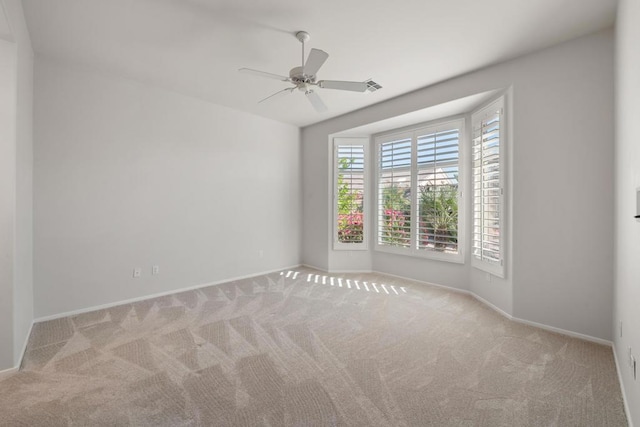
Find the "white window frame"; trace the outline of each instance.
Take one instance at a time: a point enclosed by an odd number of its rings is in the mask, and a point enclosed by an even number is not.
[[[379,134],[373,136],[374,156],[372,171],[375,175],[374,186],[374,201],[375,211],[372,216],[375,224],[371,233],[374,239],[374,250],[382,252],[463,264],[465,260],[466,246],[466,208],[465,208],[467,173],[468,166],[467,157],[468,138],[466,128],[466,119],[464,115],[457,115],[434,121],[423,123],[399,130],[399,129]],[[418,199],[417,138],[441,130],[450,129],[457,126],[459,130],[458,187],[458,253],[454,254],[425,249],[418,249],[417,245],[418,233]],[[378,239],[380,216],[379,206],[380,200],[379,180],[380,176],[379,163],[379,152],[381,144],[408,138],[412,140],[411,173],[412,202],[411,211],[411,232],[410,247],[399,247],[381,244]]]
[[[508,237],[506,209],[507,203],[507,190],[506,185],[508,177],[507,163],[508,139],[508,122],[509,118],[507,114],[505,94],[498,98],[493,100],[486,105],[474,111],[471,116],[471,128],[470,155],[471,159],[470,170],[472,186],[470,190],[471,228],[471,240],[470,251],[471,265],[475,268],[499,277],[505,278],[507,258],[506,247]],[[474,245],[475,214],[476,208],[474,200],[473,169],[473,141],[476,129],[482,122],[487,117],[492,115],[499,110],[500,118],[499,161],[499,177],[500,195],[499,214],[500,222],[499,226],[500,234],[499,248],[500,254],[500,263],[494,263],[478,258],[474,253],[473,243]]]
[[[333,220],[332,232],[333,250],[361,251],[368,250],[370,215],[370,211],[369,176],[370,163],[369,162],[369,151],[370,141],[368,137],[334,137],[332,151],[333,159],[333,176],[332,185],[333,197],[332,222]],[[352,243],[340,242],[338,239],[338,178],[339,174],[338,155],[338,146],[349,146],[347,145],[362,146],[364,151],[364,164],[363,213],[363,241],[358,243]]]

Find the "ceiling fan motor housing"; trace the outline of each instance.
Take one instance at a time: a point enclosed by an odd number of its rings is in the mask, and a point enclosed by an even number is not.
[[[303,73],[303,67],[299,66],[291,69],[289,75],[290,79],[294,84],[307,83],[315,83],[315,76],[308,76]]]

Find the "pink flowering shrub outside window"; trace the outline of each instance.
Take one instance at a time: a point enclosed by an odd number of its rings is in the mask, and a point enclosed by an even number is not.
[[[359,243],[363,241],[363,212],[355,212],[351,213],[338,215],[338,237],[340,242],[355,242]]]
[[[337,238],[340,243],[364,243],[363,193],[360,185],[358,185],[362,179],[362,173],[354,164],[354,160],[349,158],[339,158],[339,164],[338,185],[338,199]]]
[[[408,219],[403,211],[391,209],[384,209],[383,220],[384,226],[382,230],[382,242],[394,245],[403,245],[407,243],[409,238],[409,233],[407,221]]]

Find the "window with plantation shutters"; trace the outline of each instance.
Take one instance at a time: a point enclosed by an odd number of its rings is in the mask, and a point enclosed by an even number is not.
[[[378,145],[378,244],[409,248],[411,244],[411,213],[412,159],[412,137],[401,137]]]
[[[461,233],[460,213],[462,208],[460,170],[461,139],[464,126],[464,119],[455,119],[418,127],[399,134],[376,136],[377,188],[377,225],[376,248],[380,250],[452,261],[462,262]]]
[[[458,202],[459,148],[460,131],[459,127],[451,128],[446,127],[441,130],[436,129],[432,132],[417,137],[418,203],[419,226],[418,231],[418,248],[453,253],[458,253]]]
[[[335,197],[334,249],[365,249],[365,177],[366,145],[369,139],[357,138],[336,138],[334,143]]]
[[[483,270],[504,277],[504,184],[504,150],[503,146],[504,132],[504,102],[502,98],[472,115],[472,142],[473,218],[472,247],[473,265]]]

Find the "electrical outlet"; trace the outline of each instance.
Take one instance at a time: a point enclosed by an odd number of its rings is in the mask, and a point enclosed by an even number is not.
[[[159,273],[159,267],[158,265],[154,265],[153,267],[152,265],[152,275],[158,275]]]
[[[134,268],[133,273],[133,277],[136,278],[140,278],[141,276],[142,271],[141,268]]]
[[[258,251],[259,258],[263,258],[264,254],[264,252],[262,249]]]

